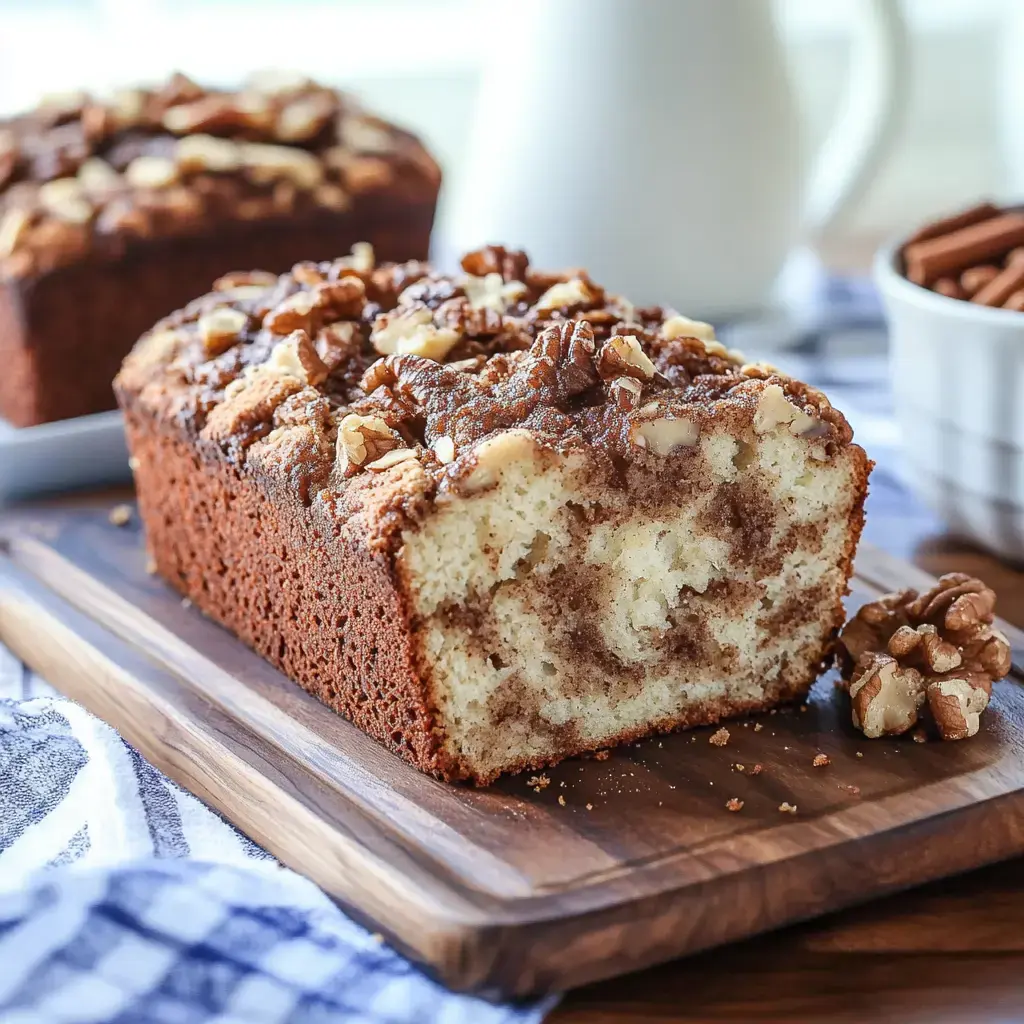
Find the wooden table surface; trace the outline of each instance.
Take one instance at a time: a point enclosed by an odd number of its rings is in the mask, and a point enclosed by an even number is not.
[[[931,1024],[1024,1024],[1024,859],[1011,861],[757,939],[570,992],[546,1019],[546,1024],[579,1024],[771,1022],[927,1022]],[[1024,573],[944,535],[933,519],[896,490],[887,474],[875,473],[866,538],[938,575],[951,570],[970,572],[988,581],[999,594],[998,614],[1024,628]],[[115,492],[107,491],[95,499],[108,504]]]
[[[1018,859],[731,947],[571,992],[547,1019],[547,1024],[584,1024],[753,1022],[880,1021],[955,1024],[1024,1022],[1024,859]],[[988,581],[999,594],[999,615],[1024,627],[1024,574],[946,536],[921,516],[888,514],[874,518],[871,540],[899,554],[909,554],[918,565],[936,575],[951,571],[967,571]],[[889,494],[886,508],[900,507]]]

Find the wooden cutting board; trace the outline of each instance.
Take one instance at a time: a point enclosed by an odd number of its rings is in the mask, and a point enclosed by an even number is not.
[[[321,705],[148,574],[140,530],[110,525],[106,508],[82,506],[8,517],[0,527],[0,638],[36,671],[112,725],[166,773],[220,811],[285,863],[310,877],[354,915],[455,988],[516,996],[575,986],[736,939],[1024,851],[1024,675],[999,684],[979,737],[967,743],[867,741],[848,726],[849,710],[828,676],[819,682],[806,707],[731,725],[728,745],[712,746],[708,729],[633,744],[605,759],[572,760],[544,773],[550,783],[536,792],[521,775],[482,791],[446,785],[417,773]],[[873,549],[862,550],[851,606],[897,585],[928,585],[928,576]],[[1021,665],[1024,635],[1004,624]],[[733,796],[745,802],[738,814],[724,807]],[[819,751],[831,759],[827,767],[811,766]],[[797,806],[797,814],[779,812],[783,802]]]

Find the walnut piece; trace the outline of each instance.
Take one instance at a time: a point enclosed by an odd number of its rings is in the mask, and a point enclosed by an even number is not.
[[[179,177],[178,169],[173,160],[158,156],[143,155],[135,158],[127,167],[124,175],[126,180],[133,188],[146,189],[158,189],[165,188],[177,182]]]
[[[754,415],[753,424],[754,431],[759,434],[767,433],[780,426],[788,425],[790,432],[796,435],[805,434],[817,426],[818,420],[799,409],[788,400],[782,387],[778,384],[773,383],[766,386],[762,392]]]
[[[1010,672],[1012,651],[1007,639],[994,625],[995,593],[979,579],[953,572],[940,578],[935,587],[921,595],[912,589],[889,594],[862,607],[843,629],[837,645],[837,661],[845,679],[849,680],[855,725],[871,737],[905,732],[915,724],[925,702],[934,728],[943,739],[963,739],[978,733],[981,714],[988,705],[993,683]],[[898,703],[903,710],[884,711],[885,700]]]
[[[323,382],[328,374],[328,369],[320,358],[314,345],[306,331],[297,329],[275,345],[267,362],[256,368],[260,372],[294,377],[306,384],[315,386]]]
[[[684,316],[674,315],[665,320],[660,329],[661,336],[667,340],[672,340],[685,337],[693,337],[705,341],[716,341],[714,328],[710,323],[692,320]]]
[[[586,281],[578,277],[555,283],[540,297],[536,304],[537,312],[548,312],[588,304],[595,300],[595,293]]]
[[[699,439],[699,426],[687,418],[665,418],[641,421],[632,428],[631,439],[638,447],[645,448],[657,455],[667,455],[678,448],[694,446]]]
[[[654,376],[657,369],[643,350],[639,342],[635,337],[617,335],[610,338],[602,347],[597,359],[597,369],[602,378],[608,380],[623,376],[633,377],[639,380],[651,380]]]
[[[526,295],[528,288],[523,282],[515,281],[506,283],[500,273],[492,272],[480,277],[468,274],[461,283],[472,310],[489,309],[499,314],[503,314],[509,306],[514,304]]]
[[[398,449],[399,439],[382,417],[364,416],[352,413],[342,418],[338,425],[337,454],[340,467],[346,475],[352,475],[365,465],[376,463],[386,454]]]
[[[895,658],[884,654],[874,654],[860,663],[859,670],[850,683],[853,724],[869,738],[877,738],[884,735],[900,735],[908,731],[917,723],[920,710],[926,699],[925,685],[920,673],[911,668],[903,669]]]
[[[370,339],[375,349],[383,355],[415,355],[441,362],[460,339],[457,331],[449,328],[440,328],[434,325],[432,312],[429,308],[421,307],[402,314],[383,314],[377,318]]]
[[[248,318],[244,312],[228,307],[218,307],[200,316],[197,326],[205,352],[212,358],[221,354],[233,346],[247,326]]]

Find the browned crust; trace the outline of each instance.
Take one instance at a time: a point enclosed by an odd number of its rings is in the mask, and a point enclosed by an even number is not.
[[[208,289],[215,277],[241,266],[258,266],[283,273],[302,258],[329,259],[359,241],[369,241],[383,260],[426,258],[435,202],[408,203],[389,197],[365,197],[353,212],[284,221],[221,225],[216,232],[185,238],[163,238],[136,242],[114,261],[93,258],[34,277],[0,282],[0,417],[20,427],[99,412],[116,406],[111,382],[132,345],[158,319]]]
[[[412,662],[408,607],[395,579],[392,555],[370,552],[364,543],[295,500],[278,492],[271,496],[245,469],[230,464],[217,452],[205,451],[129,406],[126,411],[129,444],[138,461],[137,484],[141,516],[146,525],[148,546],[158,573],[211,618],[223,625],[315,697],[421,770],[452,779],[460,773],[441,756],[434,716]]]

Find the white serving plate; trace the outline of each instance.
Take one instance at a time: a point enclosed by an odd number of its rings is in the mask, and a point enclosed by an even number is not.
[[[121,413],[117,410],[27,428],[17,429],[0,419],[0,502],[88,487],[127,482],[131,478]]]

